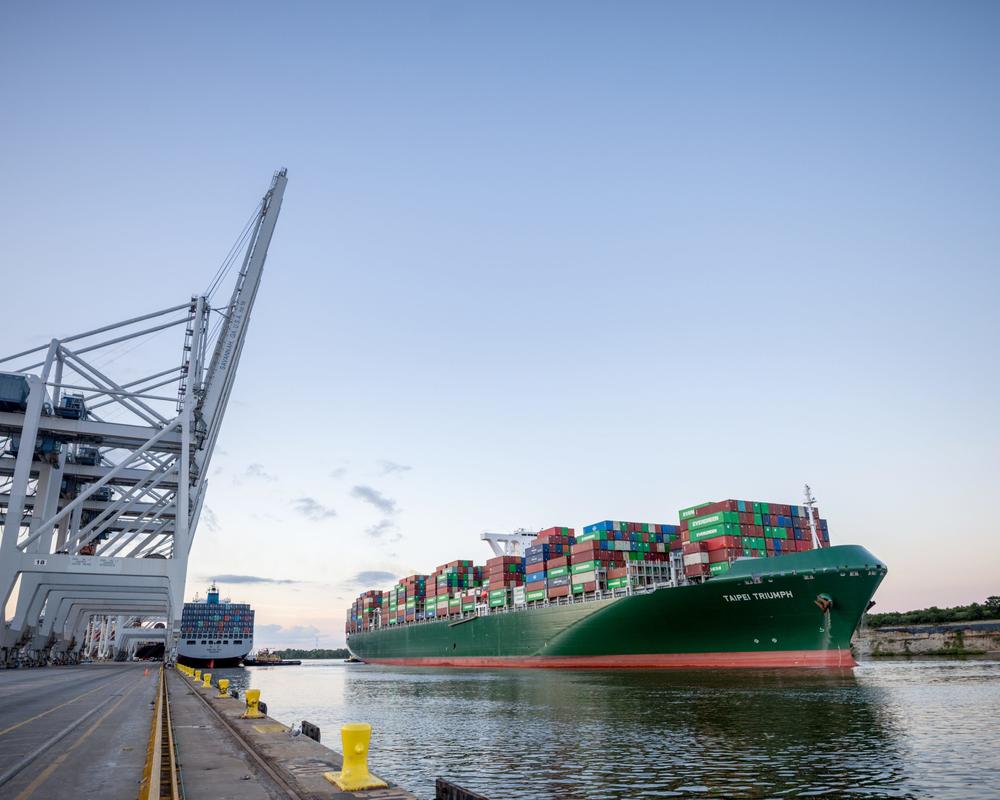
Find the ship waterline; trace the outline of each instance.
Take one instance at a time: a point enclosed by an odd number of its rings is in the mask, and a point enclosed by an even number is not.
[[[844,545],[768,558],[737,561],[729,572],[701,583],[657,589],[651,592],[467,616],[456,620],[431,621],[352,633],[347,642],[352,653],[367,662],[441,667],[658,668],[781,667],[854,667],[849,642],[887,568],[862,546]]]

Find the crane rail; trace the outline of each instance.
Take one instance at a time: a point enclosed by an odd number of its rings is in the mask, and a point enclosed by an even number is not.
[[[165,673],[161,666],[159,673],[159,679],[145,766],[138,796],[139,800],[183,800],[179,788],[177,761],[172,729]]]

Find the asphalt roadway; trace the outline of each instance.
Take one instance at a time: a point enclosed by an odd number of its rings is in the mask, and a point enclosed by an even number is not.
[[[14,800],[74,800],[84,797],[134,800],[137,795],[145,761],[159,668],[159,663],[116,663],[0,671],[0,798]]]

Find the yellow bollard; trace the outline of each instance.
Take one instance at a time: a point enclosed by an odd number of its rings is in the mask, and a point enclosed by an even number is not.
[[[212,677],[211,673],[203,673],[202,680],[202,688],[211,688],[211,677]]]
[[[229,679],[220,679],[218,682],[219,693],[216,697],[223,698],[228,696]]]
[[[325,772],[324,778],[345,791],[356,791],[387,787],[387,783],[371,774],[368,768],[367,760],[371,737],[371,725],[366,723],[350,723],[342,726],[341,732],[343,751],[343,770],[339,772]]]
[[[247,718],[253,719],[266,716],[260,712],[259,708],[260,694],[260,690],[254,689],[248,689],[245,695],[247,709],[240,717]]]
[[[201,680],[201,671],[197,669],[194,673],[194,680],[196,681]]]

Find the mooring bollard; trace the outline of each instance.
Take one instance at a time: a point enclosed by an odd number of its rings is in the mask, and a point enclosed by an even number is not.
[[[218,682],[219,694],[215,697],[221,698],[228,697],[228,693],[229,679],[220,679]]]
[[[371,725],[366,723],[350,723],[342,726],[341,731],[343,754],[343,768],[341,772],[325,772],[324,778],[345,791],[356,791],[387,787],[387,783],[370,773],[367,762],[371,736]]]
[[[199,681],[201,678],[201,671],[196,669],[193,676],[195,681]]]
[[[202,684],[203,688],[211,688],[211,681],[212,673],[203,673],[203,682]]]
[[[242,714],[242,718],[261,718],[264,716],[259,709],[260,695],[260,690],[254,689],[247,689],[245,696],[247,710]]]

